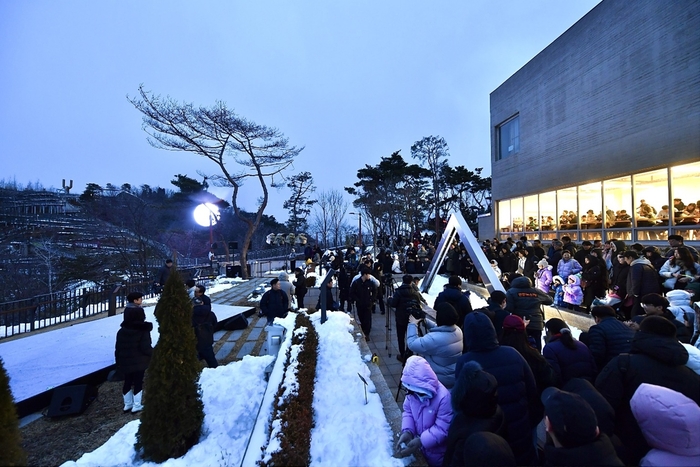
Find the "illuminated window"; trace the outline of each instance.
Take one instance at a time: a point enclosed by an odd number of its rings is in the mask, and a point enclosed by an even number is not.
[[[631,176],[618,178],[604,181],[605,228],[631,228],[632,222]]]
[[[557,191],[557,206],[559,210],[558,215],[558,220],[559,230],[573,230],[577,229],[578,222],[577,201],[577,190],[575,186]]]
[[[498,149],[498,160],[504,159],[513,154],[518,153],[520,144],[519,139],[519,116],[516,115],[497,127]]]
[[[700,200],[700,189],[698,189],[698,180],[700,176],[700,162],[674,167],[671,168],[673,198],[673,202],[674,222],[676,226],[689,225],[697,225],[700,220],[700,210],[697,205]]]
[[[511,232],[510,211],[510,200],[503,201],[498,201],[498,219],[499,225],[501,232]]]
[[[532,232],[540,230],[539,225],[540,225],[538,205],[538,197],[539,196],[535,195],[524,197],[524,224],[526,232]]]
[[[557,217],[556,198],[556,193],[554,191],[540,194],[539,198],[540,208],[540,223],[542,231],[551,231],[556,230],[558,215]]]

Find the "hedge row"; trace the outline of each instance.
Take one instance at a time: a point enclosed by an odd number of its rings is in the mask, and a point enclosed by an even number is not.
[[[269,426],[269,432],[272,433],[273,425],[277,420],[281,427],[277,435],[280,448],[271,455],[268,461],[258,461],[258,466],[265,467],[299,465],[309,465],[311,461],[310,452],[311,432],[314,426],[313,407],[314,384],[316,373],[318,342],[318,335],[308,316],[304,314],[299,314],[296,319],[294,333],[292,339],[292,345],[286,354],[285,375],[291,363],[291,355],[293,346],[299,346],[300,350],[297,356],[296,380],[298,385],[297,391],[285,396],[284,379],[276,393],[272,416]],[[305,332],[296,332],[301,328],[306,328]]]

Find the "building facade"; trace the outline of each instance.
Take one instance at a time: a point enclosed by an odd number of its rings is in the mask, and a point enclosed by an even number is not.
[[[526,236],[546,240],[566,235],[576,240],[612,238],[651,243],[664,241],[670,232],[680,234],[690,243],[700,242],[700,52],[700,0],[604,0],[490,94],[493,214],[490,219],[498,238]]]

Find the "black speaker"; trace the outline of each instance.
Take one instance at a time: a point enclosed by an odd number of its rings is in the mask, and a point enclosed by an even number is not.
[[[96,386],[88,385],[77,385],[60,387],[54,389],[47,415],[49,417],[57,417],[75,414],[80,414],[97,398],[98,390]]]
[[[229,243],[228,241],[228,246],[229,250],[237,250],[238,248],[238,242],[234,241],[230,241]]]

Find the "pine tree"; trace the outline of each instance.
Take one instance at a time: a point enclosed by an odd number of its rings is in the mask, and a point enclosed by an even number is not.
[[[147,373],[144,390],[144,407],[136,440],[136,450],[140,452],[144,460],[161,463],[170,458],[179,458],[199,441],[204,417],[203,404],[200,397],[198,380],[201,369],[196,356],[196,338],[191,324],[192,314],[192,304],[177,270],[173,270],[165,286],[161,297],[156,307],[155,315],[159,325],[160,336],[152,357]]]
[[[10,386],[10,380],[4,367],[3,361],[0,357],[0,465],[7,466],[11,466],[26,465],[26,456],[21,447],[21,442],[18,419]]]

